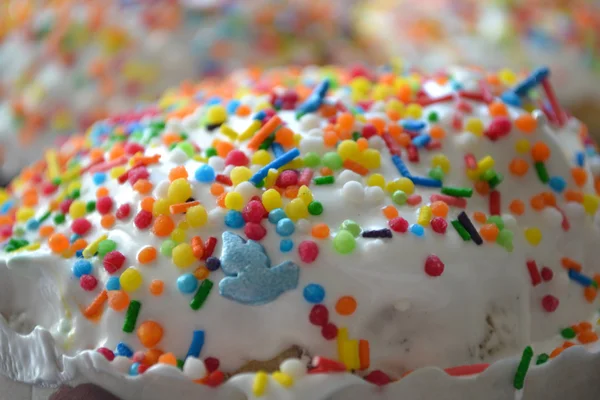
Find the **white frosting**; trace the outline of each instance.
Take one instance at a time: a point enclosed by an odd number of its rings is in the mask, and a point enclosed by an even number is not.
[[[446,186],[472,187],[463,170],[464,138],[470,136],[468,148],[478,159],[491,154],[497,171],[505,177],[500,187],[503,214],[509,213],[508,204],[513,199],[523,199],[527,204],[524,216],[503,218],[514,234],[512,253],[497,244],[464,242],[450,225],[444,236],[427,229],[424,237],[394,233],[393,239],[357,239],[355,252],[343,256],[334,250],[332,240],[344,220],[353,219],[365,230],[388,227],[380,208],[393,202],[388,194],[367,185],[363,177],[343,172],[333,185],[310,185],[314,199],[323,203],[324,213],[297,222],[293,250],[286,254],[279,251],[280,239],[271,223],[262,223],[269,233],[261,242],[273,266],[289,260],[300,266],[299,286],[265,305],[244,305],[219,295],[218,283],[223,277],[222,270],[211,272],[209,279],[216,284],[200,311],[194,311],[188,306],[192,296],[177,291],[176,279],[186,271],[173,266],[171,259],[161,255],[150,265],[138,265],[136,255],[143,246],[152,245],[159,249],[163,240],[133,226],[132,217],[104,232],[96,212],[87,215],[94,228],[85,236],[89,243],[104,233],[118,244],[117,250],[126,255],[126,262],[118,274],[133,266],[143,275],[143,285],[129,296],[143,304],[136,325],[151,319],[162,324],[165,334],[157,347],[184,358],[195,330],[205,330],[206,338],[200,357],[217,356],[223,371],[234,371],[247,361],[270,359],[293,344],[304,348],[311,354],[337,359],[337,342],[325,340],[308,318],[311,306],[303,297],[302,290],[308,283],[320,283],[326,292],[323,304],[329,309],[329,322],[348,328],[349,338],[369,340],[371,369],[381,369],[395,378],[407,371],[426,366],[446,367],[491,361],[520,353],[524,347],[533,343],[536,353],[551,350],[559,341],[558,332],[571,324],[590,319],[596,306],[585,302],[582,287],[570,281],[560,263],[561,257],[570,257],[583,265],[586,276],[600,271],[594,261],[598,230],[591,217],[557,195],[558,203],[569,217],[572,228],[564,233],[554,212],[537,213],[528,206],[528,198],[549,188],[538,180],[532,167],[524,178],[514,178],[507,168],[517,140],[545,141],[553,153],[546,165],[551,176],[563,175],[569,188],[575,187],[569,172],[573,150],[580,148],[576,123],[559,130],[542,122],[536,131],[526,136],[514,128],[508,136],[494,142],[452,129],[451,102],[424,107],[424,116],[435,110],[447,134],[441,151],[450,159],[451,169],[443,181]],[[92,293],[82,290],[70,270],[74,260],[55,256],[44,242],[39,250],[2,254],[8,268],[0,267],[3,285],[12,294],[2,313],[9,316],[9,324],[23,315],[22,325],[43,327],[52,334],[62,353],[73,356],[98,347],[113,348],[123,341],[135,350],[144,350],[136,335],[122,332],[124,313],[106,307],[98,323],[86,319],[79,310],[92,302],[109,277],[97,256],[91,259],[99,285]],[[221,257],[221,233],[230,230],[243,236],[243,230],[233,230],[223,225],[224,212],[216,207],[208,185],[194,180],[194,172],[203,163],[151,145],[145,155],[162,154],[161,163],[149,167],[156,197],[164,196],[169,169],[183,163],[189,175],[194,197],[209,209],[209,225],[188,232],[188,240],[195,235],[220,239],[213,255]],[[277,113],[294,132],[303,136],[298,147],[305,156],[308,142],[310,151],[324,152],[322,140],[307,133],[325,121],[303,128],[306,118],[296,121],[291,111]],[[110,178],[105,184],[116,206],[129,202],[133,217],[140,210],[141,195]],[[534,259],[539,267],[546,266],[554,272],[554,280],[532,288],[526,266],[527,259]],[[302,263],[296,248],[304,240],[316,240],[320,254],[313,264]],[[227,139],[218,130],[208,134],[203,127],[188,132],[192,141],[202,148],[209,147],[214,138]],[[414,176],[427,176],[432,156],[441,152],[420,150],[420,164],[406,163]],[[390,181],[400,177],[385,146],[381,150],[381,167],[375,170]],[[445,264],[443,275],[433,278],[424,273],[425,259],[435,253]],[[359,306],[350,317],[335,312],[336,300],[351,294]],[[468,200],[467,215],[488,210],[488,198],[476,194]],[[96,188],[90,175],[82,175],[81,200],[94,200]],[[310,236],[310,226],[323,221],[332,229],[330,239],[315,239]],[[538,226],[544,236],[537,248],[527,244],[524,229]],[[556,311],[550,314],[543,309],[540,299],[550,293],[561,301]],[[397,206],[400,216],[416,224],[419,206]],[[153,278],[165,281],[165,293],[158,298],[150,294],[147,287]],[[251,123],[250,118],[230,117],[227,124],[240,133]],[[491,121],[485,104],[472,103],[473,113],[487,125]],[[446,93],[451,89],[432,83],[424,85],[432,98]],[[260,191],[243,183],[234,189],[248,198]],[[417,186],[416,191],[427,205],[429,196],[440,191]],[[70,237],[70,217],[56,229]],[[219,171],[223,164],[214,156],[209,163]],[[46,211],[46,200],[38,208],[37,218]],[[451,207],[448,222],[460,211]],[[524,111],[509,109],[513,119]],[[585,190],[592,191],[591,177]],[[125,369],[125,360],[115,363]]]

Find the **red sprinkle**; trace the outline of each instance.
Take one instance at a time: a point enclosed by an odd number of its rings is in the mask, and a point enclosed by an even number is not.
[[[213,253],[217,243],[217,239],[216,238],[212,236],[208,238],[204,244],[204,251],[203,255],[202,260],[206,260],[207,258],[212,256]]]
[[[433,231],[440,234],[445,234],[448,225],[446,221],[442,218],[440,217],[434,217],[431,221],[431,226]]]
[[[375,370],[371,372],[366,376],[363,378],[368,382],[369,382],[378,386],[383,386],[388,384],[392,381],[390,377],[386,374],[380,370]]]
[[[301,260],[306,263],[311,263],[315,261],[319,253],[319,249],[317,244],[314,241],[306,240],[302,241],[298,247],[298,252]]]
[[[72,232],[81,236],[85,235],[90,229],[93,225],[85,218],[76,218],[71,224],[71,228]]]
[[[232,186],[232,182],[230,178],[227,176],[222,174],[218,174],[217,176],[216,174],[215,181],[217,182],[227,186]]]
[[[419,153],[417,147],[411,144],[407,148],[407,157],[410,162],[417,163],[419,162]]]
[[[103,261],[103,265],[106,271],[110,274],[112,274],[119,270],[123,265],[125,261],[125,256],[120,252],[115,250],[110,252],[105,255]]]
[[[139,152],[143,153],[145,149],[143,146],[137,143],[133,142],[129,142],[125,145],[124,149],[126,154],[130,155],[134,155]]]
[[[319,373],[346,372],[346,367],[343,363],[323,357],[319,356],[315,356],[312,360],[312,365],[315,367],[307,372],[310,374]]]
[[[413,206],[417,205],[421,203],[422,199],[421,195],[415,194],[411,194],[413,195],[408,196],[406,203],[412,206]]]
[[[115,357],[114,352],[111,350],[105,347],[101,347],[96,350],[96,351],[101,354],[109,361],[113,361]]]
[[[538,269],[536,262],[533,260],[528,260],[526,263],[529,273],[531,280],[532,286],[536,286],[541,283],[542,278]]]
[[[220,360],[214,357],[207,357],[204,361],[205,366],[208,372],[210,373],[215,371],[219,368],[220,364]]]
[[[328,322],[328,310],[323,304],[318,304],[313,306],[310,312],[309,316],[309,320],[313,325],[320,326],[325,326]]]
[[[559,305],[559,301],[555,296],[551,295],[547,295],[543,297],[542,301],[542,305],[544,309],[548,312],[553,312],[557,309]]]
[[[338,333],[338,329],[336,325],[332,323],[327,323],[326,325],[322,327],[321,333],[323,337],[327,340],[332,340],[336,338]]]
[[[425,265],[425,272],[430,276],[436,277],[442,275],[445,267],[444,263],[435,255],[429,255],[426,260]]]
[[[373,124],[368,123],[364,125],[364,126],[362,129],[362,136],[367,139],[376,135],[377,135],[377,130]]]
[[[60,211],[64,214],[68,214],[71,203],[75,200],[69,198],[64,200],[59,204],[59,207]]]
[[[134,219],[134,224],[138,229],[142,230],[147,228],[151,225],[153,217],[152,213],[148,211],[144,210],[140,210]]]
[[[212,372],[207,376],[201,379],[200,378],[200,383],[204,384],[210,387],[217,387],[222,384],[225,378],[225,377],[222,371],[217,370]]]
[[[267,233],[266,229],[259,223],[252,222],[248,222],[244,227],[244,232],[248,238],[249,239],[253,240],[258,241],[262,240],[266,235]]]
[[[247,166],[249,161],[248,158],[243,151],[239,150],[235,149],[237,150],[233,150],[228,153],[225,159],[225,164],[226,166],[230,165],[237,166]]]
[[[113,206],[113,199],[107,196],[103,197],[99,198],[96,203],[96,208],[99,213],[103,215],[107,214],[112,210]]]
[[[465,164],[467,169],[471,170],[475,170],[478,168],[476,159],[474,155],[470,153],[469,153],[464,156],[464,158]]]
[[[97,279],[92,275],[82,275],[80,278],[80,285],[83,289],[87,291],[91,291],[96,288],[96,287],[98,283]]]
[[[451,196],[440,194],[433,194],[430,196],[430,200],[432,203],[436,201],[441,201],[445,203],[449,206],[453,206],[459,208],[465,208],[467,204],[467,202],[465,198],[463,198]]]
[[[492,190],[489,195],[489,211],[491,215],[500,215],[501,209],[501,207],[500,192],[496,190]]]
[[[478,374],[486,370],[489,366],[489,364],[484,363],[480,364],[476,364],[447,368],[444,370],[448,375],[457,377]]]
[[[408,230],[409,225],[408,221],[401,217],[395,217],[388,222],[389,227],[395,232],[404,233]]]
[[[143,179],[148,179],[150,175],[150,174],[146,167],[142,165],[133,168],[128,171],[128,182],[132,185],[134,185],[138,180]]]
[[[552,280],[553,278],[553,272],[550,268],[546,267],[543,267],[541,270],[541,278],[545,281],[543,282],[548,282]]]
[[[131,210],[131,206],[127,203],[125,203],[118,207],[118,208],[115,215],[117,219],[122,220],[128,218],[130,214]]]
[[[252,200],[243,208],[242,215],[245,221],[248,222],[260,223],[264,217],[266,211],[261,201]]]

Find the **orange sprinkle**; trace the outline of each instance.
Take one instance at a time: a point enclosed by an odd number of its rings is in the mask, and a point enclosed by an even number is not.
[[[147,246],[143,248],[142,248],[138,254],[137,255],[137,259],[140,264],[147,264],[155,260],[157,255],[157,250],[152,246]]]
[[[491,116],[495,117],[504,116],[508,116],[508,110],[505,104],[500,102],[492,102],[488,107],[489,112]]]
[[[274,132],[276,128],[282,124],[281,119],[276,115],[272,116],[255,134],[250,140],[247,144],[248,149],[257,150],[260,145],[266,138]]]
[[[315,224],[312,228],[311,233],[313,237],[323,239],[329,237],[330,231],[330,230],[327,224],[323,223],[317,223],[319,224]]]
[[[147,194],[151,192],[153,188],[153,185],[149,180],[145,179],[140,179],[136,181],[137,182],[133,185],[133,189],[137,192],[141,194]]]
[[[152,212],[155,201],[156,200],[152,197],[146,197],[142,199],[140,205],[143,211],[144,210],[150,212]]]
[[[473,217],[477,222],[482,224],[486,222],[487,220],[485,213],[479,211],[476,211],[473,213]]]
[[[210,193],[214,196],[218,196],[222,194],[225,191],[224,186],[218,183],[213,183],[210,188]]]
[[[523,114],[516,118],[514,121],[515,126],[522,131],[527,134],[533,133],[537,127],[537,122],[534,117],[530,114]]]
[[[164,133],[161,138],[163,143],[166,147],[170,147],[171,145],[179,142],[182,140],[180,135],[175,133]]]
[[[54,227],[49,225],[44,225],[39,228],[39,233],[41,237],[49,237],[54,231]]]
[[[297,197],[299,191],[299,187],[295,185],[293,185],[286,187],[284,190],[284,196],[289,199],[293,199]]]
[[[341,128],[345,130],[352,130],[354,123],[354,116],[350,113],[343,113],[339,115],[337,119],[337,123],[340,127]]]
[[[449,207],[445,202],[441,201],[436,201],[431,204],[431,210],[433,215],[439,217],[444,218],[448,215]]]
[[[165,215],[160,215],[155,218],[153,222],[152,231],[156,236],[161,237],[165,237],[171,234],[171,233],[175,228],[175,224],[173,220],[169,216]]]
[[[342,296],[337,300],[335,307],[337,313],[341,315],[347,316],[353,314],[357,307],[357,303],[353,296]]]
[[[177,179],[182,178],[187,179],[188,177],[188,173],[184,166],[176,166],[171,169],[168,176],[170,182],[171,181],[172,182]]]
[[[69,241],[67,237],[63,234],[59,233],[54,233],[49,237],[48,244],[51,250],[55,253],[61,253],[69,248]]]
[[[445,131],[441,126],[437,125],[433,125],[430,129],[429,134],[433,139],[444,139],[446,135]]]
[[[576,344],[570,341],[565,341],[564,343],[563,341],[562,347],[563,349],[567,349],[576,345]]]
[[[376,129],[379,135],[380,135],[384,132],[386,123],[385,120],[384,120],[380,118],[373,118],[368,121],[368,122],[372,124]]]
[[[593,276],[593,280],[597,283],[595,284],[600,284],[600,273],[595,273]]]
[[[136,333],[138,338],[143,346],[147,348],[151,348],[155,346],[162,339],[163,333],[163,327],[157,322],[150,320],[141,323],[137,329]]]
[[[101,221],[101,226],[106,229],[107,229],[111,228],[114,224],[116,220],[115,216],[112,214],[106,214],[102,216]]]
[[[153,348],[155,349],[150,349],[145,352],[144,363],[150,365],[155,365],[158,361],[159,357],[164,353],[159,349],[157,349]]]
[[[478,193],[483,196],[485,196],[489,193],[490,189],[488,182],[484,181],[477,181],[474,186],[477,192]]]
[[[157,154],[156,155],[150,156],[137,156],[133,158],[133,165],[141,164],[146,166],[158,163],[160,161],[161,155]]]
[[[83,315],[87,318],[92,318],[100,313],[102,305],[108,300],[108,293],[106,290],[102,290],[99,294],[87,308],[83,311]]]
[[[237,116],[244,117],[250,115],[251,111],[250,107],[246,105],[243,104],[237,107],[236,112]]]
[[[550,357],[550,358],[554,358],[561,354],[564,349],[561,347],[557,347],[551,352]]]
[[[598,341],[598,335],[593,331],[585,331],[580,333],[577,337],[578,341],[583,344],[587,344],[592,343]]]
[[[285,126],[284,126],[277,130],[277,131],[275,135],[275,142],[280,144],[284,147],[290,147],[294,146],[295,143],[294,138],[294,132],[289,128]]]
[[[206,279],[209,275],[210,274],[210,270],[205,266],[200,266],[194,270],[193,274],[198,280],[202,280]]]
[[[366,340],[361,339],[360,341],[359,339],[359,352],[360,368],[361,370],[365,370],[369,368],[370,364],[370,351],[369,342]]]
[[[571,169],[571,174],[577,186],[581,187],[585,185],[588,179],[588,175],[586,170],[583,168],[579,167],[575,167]]]
[[[386,110],[386,112],[387,115],[390,120],[395,122],[401,119],[401,115],[397,110],[391,109]]]
[[[542,197],[546,206],[555,207],[557,204],[556,198],[554,194],[551,192],[543,192],[539,194],[542,196]]]
[[[509,209],[513,214],[518,216],[523,214],[525,210],[525,205],[522,200],[516,199],[510,203],[509,208]]]
[[[395,138],[400,146],[407,148],[412,142],[410,135],[404,132],[400,134]]]
[[[494,242],[496,239],[498,235],[499,231],[498,227],[494,224],[484,224],[480,229],[480,234],[484,239],[485,240],[489,242]]]
[[[566,190],[564,194],[566,202],[572,202],[583,203],[584,196],[582,192],[578,191],[570,190]]]
[[[343,163],[344,168],[348,169],[362,176],[368,175],[369,171],[369,170],[360,164],[352,160],[348,159],[346,159]]]
[[[185,212],[190,208],[201,204],[200,203],[199,201],[189,201],[191,202],[181,203],[170,205],[169,209],[171,214],[180,214]]]
[[[322,167],[320,170],[321,175],[324,176],[329,176],[333,175],[333,171],[329,168],[327,167]]]
[[[578,326],[580,325],[572,325],[571,327],[576,334],[578,334],[582,332],[582,329]]]
[[[155,296],[159,296],[163,293],[164,289],[164,282],[161,280],[155,279],[153,280],[152,280],[149,286],[149,290],[151,294]]]
[[[335,147],[339,139],[335,131],[325,131],[323,135],[323,138],[325,146],[330,147]]]
[[[129,295],[125,291],[121,290],[112,290],[108,292],[108,304],[110,308],[116,311],[122,311],[126,309],[129,305],[130,301]]]
[[[70,249],[74,252],[84,249],[88,244],[86,240],[82,238],[80,238],[76,240],[71,244]]]
[[[108,154],[109,156],[109,160],[114,160],[125,155],[125,151],[124,146],[121,142],[116,142],[112,147]]]
[[[581,264],[567,257],[563,257],[561,260],[561,264],[564,268],[568,270],[572,269],[576,271],[577,272],[581,272],[582,268]]]
[[[204,244],[201,237],[199,236],[194,236],[191,240],[191,245],[193,253],[196,258],[200,260],[203,257],[204,253]]]
[[[99,187],[96,192],[96,196],[97,198],[104,197],[109,195],[109,192],[107,188],[105,187]]]
[[[530,198],[530,204],[531,206],[534,210],[539,211],[543,210],[545,207],[544,197],[539,194],[534,196]]]
[[[520,158],[513,158],[509,165],[509,170],[513,175],[521,177],[525,175],[528,171],[529,167],[529,164],[524,160]]]
[[[531,154],[534,161],[539,162],[543,162],[547,160],[550,156],[551,152],[549,148],[544,142],[538,141],[531,148]]]
[[[177,360],[174,354],[172,353],[165,353],[158,357],[158,363],[163,364],[171,365],[173,366],[177,366]]]
[[[576,326],[579,328],[580,332],[592,330],[593,328],[593,327],[591,323],[587,321],[582,321]]]
[[[220,140],[216,142],[215,146],[214,146],[219,156],[220,157],[224,158],[235,148],[233,144],[229,142]]]
[[[365,150],[369,147],[368,140],[363,137],[360,137],[356,142],[360,151],[364,151]]]
[[[397,217],[398,215],[398,211],[394,206],[390,205],[388,205],[382,209],[382,211],[385,217],[389,220],[390,220]]]

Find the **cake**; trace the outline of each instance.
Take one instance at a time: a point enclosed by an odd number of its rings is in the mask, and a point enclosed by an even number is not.
[[[595,362],[598,270],[597,262],[600,159],[584,125],[568,115],[556,100],[549,69],[540,68],[506,88],[496,72],[456,67],[432,74],[365,68],[310,67],[239,71],[223,79],[183,85],[166,93],[153,107],[112,115],[25,169],[2,194],[0,292],[3,373],[34,383],[57,382],[78,372],[128,398],[140,397],[139,386],[176,378],[165,394],[196,381],[207,395],[222,399],[220,390],[232,390],[241,398],[326,398],[346,388],[345,398],[356,398],[364,384],[424,392],[430,385],[404,385],[418,380],[424,367],[442,368],[450,376],[484,377],[486,393],[522,393],[529,383],[541,390],[531,375],[552,377],[552,367],[578,360],[577,377],[586,380],[588,362]],[[467,389],[440,376],[430,387],[447,382],[446,393]],[[539,98],[547,99],[550,105],[535,109]],[[149,399],[159,394],[145,387]],[[570,394],[587,388],[578,384]]]

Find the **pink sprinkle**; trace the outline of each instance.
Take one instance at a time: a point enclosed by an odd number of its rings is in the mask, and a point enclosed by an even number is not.
[[[465,164],[468,170],[476,170],[478,166],[477,167],[477,163],[476,159],[472,153],[469,153],[464,156],[464,158]]]
[[[310,312],[309,316],[309,320],[313,325],[320,326],[325,326],[328,322],[328,310],[323,304],[318,304],[313,306]]]
[[[406,203],[412,206],[417,205],[421,203],[422,199],[421,195],[415,194],[411,194],[413,195],[408,196]]]
[[[115,250],[110,252],[105,255],[103,261],[103,265],[106,271],[110,274],[112,274],[119,270],[123,265],[125,261],[125,256],[120,252]]]
[[[431,226],[433,231],[440,234],[445,234],[448,224],[443,218],[439,217],[434,217],[431,221]]]
[[[138,229],[142,230],[148,228],[152,222],[153,216],[151,212],[144,210],[140,210],[134,219],[134,224]]]
[[[208,372],[211,373],[215,371],[219,368],[220,364],[220,362],[217,358],[213,357],[207,357],[204,361],[205,366]]]
[[[247,237],[252,240],[258,241],[264,238],[267,233],[266,229],[259,223],[252,222],[248,222],[244,227],[244,231]]]
[[[96,203],[96,208],[99,213],[103,215],[107,214],[112,210],[113,206],[113,200],[109,196],[105,196],[100,198],[99,198]]]
[[[463,115],[459,112],[455,112],[452,117],[452,127],[456,130],[462,130],[463,126]]]
[[[300,174],[298,181],[298,185],[301,186],[310,186],[310,185],[314,172],[311,168],[304,168]]]
[[[133,362],[143,363],[145,359],[145,353],[142,351],[136,351],[133,356],[132,359]]]
[[[248,222],[260,223],[265,215],[265,209],[261,201],[252,200],[243,208],[242,215],[245,221]]]
[[[131,206],[127,203],[125,203],[118,207],[118,208],[115,215],[117,219],[122,220],[128,218],[130,214],[131,210]]]
[[[425,265],[425,271],[429,276],[436,277],[442,275],[445,267],[444,263],[435,255],[429,255],[426,260]]]
[[[401,217],[397,217],[392,219],[388,222],[389,227],[395,232],[404,233],[408,230],[409,224],[407,220]]]
[[[85,235],[90,229],[92,225],[87,219],[83,218],[76,218],[71,224],[71,228],[72,232],[81,236]]]
[[[60,210],[63,214],[67,214],[69,211],[69,209],[71,204],[74,200],[70,198],[64,200],[59,204],[59,208]]]
[[[323,337],[327,340],[332,340],[336,338],[338,333],[338,329],[336,325],[332,323],[327,323],[326,325],[322,327],[321,333]]]
[[[319,252],[318,245],[314,241],[308,240],[304,240],[306,241],[302,241],[298,247],[298,252],[301,260],[306,263],[311,263],[315,261],[318,256]]]
[[[553,272],[550,268],[546,267],[543,267],[541,270],[541,278],[545,281],[543,282],[548,282],[552,280],[553,278]]]
[[[249,161],[248,158],[243,151],[235,149],[235,150],[230,151],[227,155],[225,159],[225,165],[227,166],[231,165],[236,166],[247,166]]]
[[[43,182],[41,186],[42,193],[44,196],[48,196],[55,192],[58,188],[59,187],[49,182]]]
[[[91,291],[96,288],[98,282],[96,278],[92,275],[82,275],[80,278],[80,285],[83,289],[87,291]]]
[[[437,201],[441,201],[445,203],[449,206],[452,206],[460,208],[465,208],[467,204],[467,202],[465,198],[463,198],[451,196],[440,194],[432,194],[430,197],[430,201],[433,202]]]
[[[96,350],[96,351],[101,354],[109,361],[113,361],[113,360],[115,357],[114,352],[111,350],[105,347],[101,347]]]
[[[134,155],[139,152],[143,153],[145,149],[143,146],[137,143],[133,142],[129,142],[125,145],[124,149],[126,154],[130,155]]]
[[[298,182],[298,174],[296,171],[292,170],[285,170],[277,177],[276,182],[276,186],[283,188],[287,188],[287,187],[296,185]]]
[[[128,182],[132,185],[134,185],[138,180],[143,179],[148,179],[150,175],[149,171],[148,170],[145,166],[141,165],[142,166],[135,167],[129,170],[128,175]]]
[[[392,381],[390,377],[386,374],[380,370],[374,370],[364,377],[364,381],[365,380],[369,382],[378,386],[383,386],[388,384]]]
[[[555,296],[551,295],[547,295],[543,297],[542,301],[542,305],[544,309],[548,312],[553,312],[557,309],[559,305],[559,301]]]
[[[532,286],[536,286],[541,283],[541,277],[536,262],[533,260],[528,260],[526,263],[529,273],[531,280]]]

